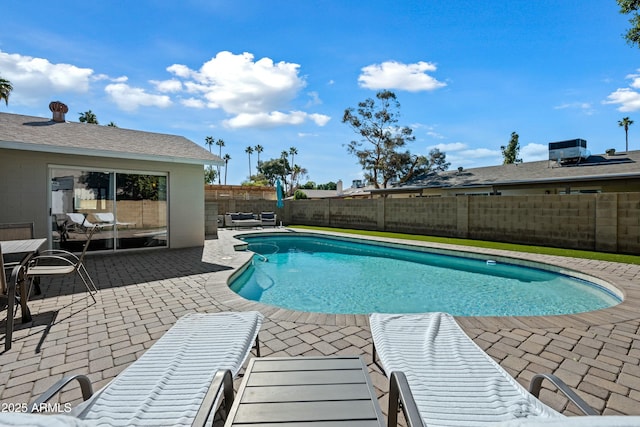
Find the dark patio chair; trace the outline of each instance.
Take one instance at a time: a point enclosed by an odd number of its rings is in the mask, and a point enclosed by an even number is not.
[[[80,256],[79,257],[72,253],[61,249],[49,250],[44,251],[39,255],[33,258],[30,262],[27,268],[26,275],[28,279],[33,279],[45,276],[61,276],[75,273],[80,277],[93,301],[96,302],[94,295],[98,290],[95,284],[84,265],[84,259],[92,237],[99,227],[95,227],[90,230]]]

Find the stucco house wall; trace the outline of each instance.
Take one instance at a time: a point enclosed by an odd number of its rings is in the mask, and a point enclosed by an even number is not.
[[[17,222],[34,222],[35,233],[37,237],[48,237],[50,227],[47,209],[49,197],[48,178],[49,165],[62,166],[96,168],[168,173],[168,197],[169,247],[176,248],[198,246],[204,244],[204,204],[203,165],[108,158],[104,157],[82,156],[7,149],[0,149],[0,183],[2,196],[0,200],[0,222],[6,223]]]

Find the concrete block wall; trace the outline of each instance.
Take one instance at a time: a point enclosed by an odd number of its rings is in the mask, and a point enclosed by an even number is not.
[[[489,196],[462,196],[454,197],[386,199],[335,199],[286,201],[284,209],[275,209],[275,201],[233,201],[233,207],[218,203],[218,212],[237,211],[258,213],[263,210],[276,210],[279,220],[286,225],[305,225],[374,230],[506,242],[598,251],[640,254],[640,193],[601,193],[596,194],[561,195]]]
[[[458,222],[457,198],[448,197],[446,198],[403,198],[385,200],[384,223],[384,231],[442,236],[458,236]]]
[[[209,202],[205,202],[205,236],[217,236],[218,222],[217,224],[218,214],[218,207],[216,203]]]
[[[382,199],[353,199],[349,200],[339,199],[329,199],[329,223],[331,227],[373,230],[378,229],[378,211],[381,205]]]
[[[579,249],[593,249],[595,228],[595,195],[537,195],[529,196],[470,197],[469,202],[469,238],[526,244],[556,246]]]
[[[617,218],[618,222],[617,229],[617,251],[624,253],[631,253],[640,254],[640,193],[617,193]]]

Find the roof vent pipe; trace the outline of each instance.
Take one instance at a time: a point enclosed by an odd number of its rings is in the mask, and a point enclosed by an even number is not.
[[[68,111],[68,107],[63,103],[59,101],[54,101],[49,104],[49,108],[53,115],[53,121],[56,122],[61,123],[65,122],[65,115]]]

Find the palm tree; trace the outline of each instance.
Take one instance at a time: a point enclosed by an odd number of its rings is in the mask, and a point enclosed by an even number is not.
[[[228,153],[224,155],[223,159],[225,162],[225,174],[224,185],[228,184],[227,183],[227,175],[228,163],[231,158],[229,154]]]
[[[251,146],[247,146],[249,147],[246,147],[245,151],[248,155],[249,161],[249,180],[251,180],[251,155],[254,151],[252,147]]]
[[[298,151],[296,147],[290,147],[289,152],[289,153],[291,156],[291,162],[292,168],[294,165],[294,156],[298,154]]]
[[[621,120],[617,122],[620,127],[624,127],[625,133],[626,144],[626,148],[625,152],[628,152],[628,129],[630,125],[634,123],[633,120],[630,120],[629,117],[625,117]]]
[[[218,146],[219,146],[219,157],[223,158],[222,157],[222,152],[221,154],[222,147],[226,146],[225,145],[225,142],[221,139],[217,139],[219,140],[214,143]],[[220,176],[220,166],[217,167],[218,172],[218,176],[219,186],[221,182],[220,181],[221,177]]]
[[[211,154],[211,148],[214,143],[214,141],[213,137],[209,136],[205,137],[205,145],[209,147],[209,150]]]
[[[83,113],[79,113],[80,117],[79,118],[80,123],[99,124],[97,117],[91,110],[87,110],[89,111]]]
[[[291,193],[293,193],[294,187],[294,173],[295,167],[294,158],[297,153],[298,155],[298,151],[296,147],[290,147],[289,152],[291,156],[291,166],[292,170],[291,177]]]
[[[258,170],[260,166],[260,152],[261,154],[264,150],[263,146],[262,146],[259,144],[255,146],[254,149],[257,154],[257,171],[259,172]]]
[[[10,81],[6,80],[7,79],[0,78],[0,100],[4,99],[7,106],[8,106],[8,102],[9,96],[11,92],[13,89],[13,87]]]

